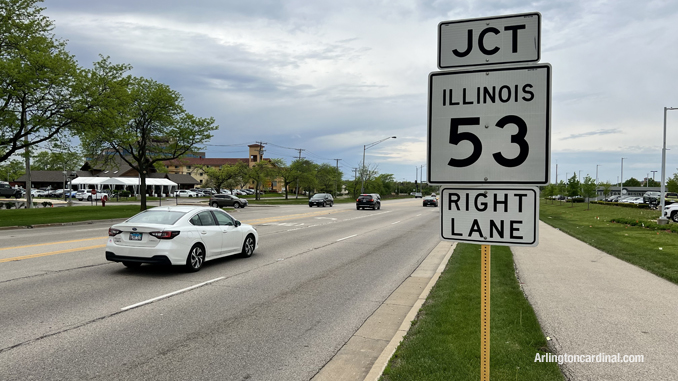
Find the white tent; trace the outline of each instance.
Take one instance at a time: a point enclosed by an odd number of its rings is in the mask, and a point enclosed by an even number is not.
[[[79,177],[72,180],[71,185],[78,185],[78,189],[86,189],[91,186],[98,190],[102,190],[104,185],[108,185],[108,188],[114,189],[118,185],[123,187],[132,186],[134,189],[135,194],[138,194],[138,188],[140,184],[140,179],[137,177]],[[162,178],[147,178],[146,183],[147,187],[152,187],[152,194],[166,194],[170,193],[177,188],[178,184],[168,179]],[[167,187],[167,192],[165,192],[165,187]]]

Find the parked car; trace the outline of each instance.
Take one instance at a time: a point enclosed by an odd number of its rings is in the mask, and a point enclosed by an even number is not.
[[[104,199],[108,200],[111,196],[107,193],[109,192],[101,191],[97,191],[96,193],[92,194],[92,190],[88,189],[86,190],[81,190],[76,193],[76,199],[80,201],[85,201],[100,200]]]
[[[361,194],[356,201],[356,209],[358,210],[368,208],[375,210],[380,209],[380,196],[377,194]]]
[[[220,194],[231,195],[231,191],[226,189],[221,189],[220,192]]]
[[[416,197],[414,198],[422,198],[423,196],[421,192],[415,192],[414,196]]]
[[[178,190],[173,193],[172,197],[191,197],[189,198],[195,197],[199,197],[198,194],[190,190]]]
[[[11,187],[8,183],[4,182],[0,183],[0,198],[8,198],[13,197],[17,199],[21,197],[22,193],[20,189],[16,189]]]
[[[333,197],[331,194],[325,193],[317,193],[319,194],[314,194],[309,200],[309,207],[317,206],[318,207],[324,207],[328,205],[332,208],[334,202]]]
[[[617,202],[621,196],[619,195],[612,195],[605,199],[606,202]]]
[[[200,270],[204,262],[227,256],[239,254],[244,257],[250,257],[258,246],[258,233],[251,225],[243,224],[223,210],[198,206],[174,206],[151,208],[139,213],[122,223],[109,227],[109,238],[106,248],[106,260],[119,262],[128,267],[137,267],[144,263],[185,266],[186,270],[193,272]]]
[[[227,207],[232,207],[237,209],[242,207],[246,207],[248,205],[248,201],[245,199],[241,199],[235,196],[223,194],[217,194],[210,197],[209,205],[216,208],[224,207],[229,206]]]
[[[665,195],[665,203],[674,203],[678,202],[678,193],[672,192],[666,192]]]
[[[663,216],[677,223],[678,223],[678,203],[673,203],[675,204],[671,204],[664,207]]]
[[[438,201],[437,197],[432,195],[433,196],[429,196],[423,197],[423,206],[425,207],[431,205],[438,207]]]
[[[646,203],[658,203],[660,202],[660,198],[661,192],[649,191],[643,195],[643,202]]]

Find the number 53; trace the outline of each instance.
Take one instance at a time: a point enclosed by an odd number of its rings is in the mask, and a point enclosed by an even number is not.
[[[470,132],[459,132],[459,126],[471,126],[480,125],[480,117],[470,117],[468,118],[452,118],[450,121],[450,134],[449,143],[455,145],[463,141],[469,141],[473,146],[473,152],[467,157],[463,159],[450,158],[448,165],[454,167],[466,167],[472,165],[480,158],[482,151],[482,144],[478,136]],[[500,119],[494,127],[503,128],[507,125],[512,124],[518,127],[518,133],[511,135],[510,142],[518,145],[520,149],[519,154],[514,158],[508,159],[500,152],[493,153],[494,160],[500,165],[504,167],[515,167],[524,163],[528,156],[529,152],[529,146],[525,138],[527,131],[527,125],[523,119],[515,115],[507,115]]]

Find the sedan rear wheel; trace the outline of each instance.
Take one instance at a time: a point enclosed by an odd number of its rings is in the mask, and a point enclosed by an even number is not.
[[[186,265],[186,269],[191,272],[196,272],[200,270],[204,262],[205,258],[205,254],[204,250],[202,246],[196,243],[190,250],[187,258]]]
[[[248,235],[245,240],[243,244],[243,246],[241,254],[242,257],[249,257],[253,254],[255,245],[255,240],[253,236],[252,235]]]

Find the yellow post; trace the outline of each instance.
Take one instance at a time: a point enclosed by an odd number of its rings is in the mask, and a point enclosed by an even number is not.
[[[490,381],[490,263],[491,245],[481,245],[481,360],[481,381]]]

